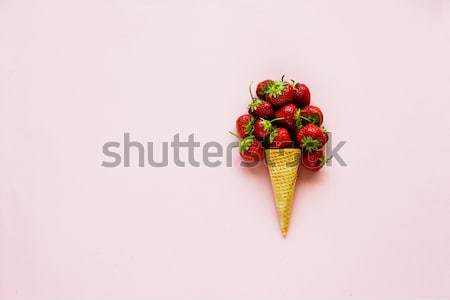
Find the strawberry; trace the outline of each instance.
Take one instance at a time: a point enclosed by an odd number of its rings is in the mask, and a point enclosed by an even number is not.
[[[274,107],[280,107],[291,102],[293,98],[294,90],[291,84],[282,80],[280,81],[273,81],[268,83],[266,87],[265,94],[265,100],[269,101]]]
[[[297,107],[293,104],[287,104],[275,112],[275,117],[280,120],[277,121],[277,124],[284,127],[288,129],[294,129],[296,124],[295,117],[297,111]]]
[[[307,124],[298,131],[296,138],[298,144],[301,148],[307,152],[311,153],[312,152],[317,151],[322,148],[325,144],[327,140],[326,136],[322,129],[316,125],[312,124]]]
[[[309,105],[301,109],[301,116],[308,120],[309,123],[312,123],[318,126],[320,126],[322,124],[323,120],[323,115],[320,109],[321,108],[319,108],[315,106]]]
[[[255,119],[252,115],[248,114],[247,114],[240,116],[236,121],[236,126],[239,136],[243,138],[249,136],[253,131],[253,125],[255,121]]]
[[[264,101],[260,99],[256,98],[254,98],[248,108],[249,108],[249,113],[261,118],[267,119],[271,118],[273,114],[273,110],[272,106],[268,101]]]
[[[268,83],[273,82],[272,80],[265,80],[259,83],[258,84],[256,89],[256,93],[259,98],[264,99],[265,97],[265,91],[266,93]]]
[[[249,111],[249,113],[256,116],[264,119],[268,119],[272,117],[273,113],[273,109],[271,105],[268,101],[264,101],[258,98],[255,98],[252,93],[251,84],[250,85],[249,90],[252,100],[252,101],[248,107]]]
[[[272,122],[268,120],[262,119],[260,119],[256,121],[254,125],[254,134],[256,138],[262,139],[266,138],[270,133],[272,130]]]
[[[309,89],[305,84],[299,83],[295,83],[295,81],[291,81],[294,87],[293,102],[298,106],[302,108],[310,104],[310,93]]]
[[[270,148],[281,148],[292,147],[293,142],[289,133],[287,129],[283,128],[275,128],[271,133],[269,138]]]
[[[257,140],[254,136],[249,136],[241,140],[240,147],[240,154],[243,160],[249,162],[256,162],[262,159],[263,157],[263,148],[261,142]]]
[[[327,160],[326,160],[322,149],[317,151],[311,152],[304,152],[302,156],[302,165],[307,169],[311,171],[315,172],[322,168],[325,164]]]
[[[280,119],[266,120],[262,118],[256,121],[255,122],[253,128],[253,132],[256,138],[263,139],[267,137],[272,132],[273,126],[273,122],[280,120]]]
[[[234,136],[238,138],[240,141],[240,148],[239,146],[241,158],[245,161],[250,162],[256,162],[262,159],[263,155],[263,148],[261,142],[256,139],[253,135],[250,135],[244,138],[242,138],[237,134],[230,131],[229,133]]]

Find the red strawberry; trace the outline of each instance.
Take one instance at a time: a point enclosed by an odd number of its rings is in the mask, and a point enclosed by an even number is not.
[[[275,128],[271,133],[269,139],[270,144],[270,148],[281,148],[292,147],[293,142],[292,141],[291,137],[287,129],[283,128]]]
[[[266,138],[270,133],[272,130],[272,122],[268,120],[262,119],[260,119],[256,121],[254,125],[254,134],[256,138],[262,139]]]
[[[307,124],[298,131],[296,138],[298,145],[304,150],[308,152],[312,152],[317,151],[322,148],[325,144],[327,140],[325,133],[323,132],[321,128],[313,124]]]
[[[322,150],[318,150],[310,153],[305,151],[302,155],[302,165],[307,169],[311,171],[315,172],[322,168],[325,165],[326,161],[324,154]]]
[[[273,113],[273,109],[271,105],[268,101],[264,101],[260,99],[254,97],[252,93],[251,84],[250,85],[249,90],[252,100],[251,104],[248,106],[249,112],[249,113],[261,118],[266,119],[268,119],[272,117]]]
[[[265,94],[267,87],[268,83],[273,82],[272,80],[265,80],[259,83],[258,84],[256,89],[256,93],[259,98],[263,99],[265,98]]]
[[[260,99],[256,98],[254,98],[248,108],[249,108],[249,113],[261,118],[268,119],[272,117],[273,115],[273,110],[272,106],[268,101],[264,101]]]
[[[322,124],[323,120],[323,115],[320,109],[321,108],[319,108],[315,106],[309,105],[301,109],[301,116],[302,116],[306,119],[308,119],[308,122],[316,125],[319,126]]]
[[[269,101],[274,107],[280,107],[291,102],[293,98],[294,90],[291,84],[281,80],[282,81],[273,81],[268,83],[266,87],[265,94],[265,100]]]
[[[288,129],[294,129],[296,124],[295,117],[297,111],[297,107],[293,104],[287,104],[275,112],[275,115],[276,119],[281,119],[277,121],[277,124],[284,127]]]
[[[305,84],[299,83],[295,83],[293,80],[294,90],[293,100],[295,104],[302,108],[310,104],[310,92],[308,88]]]
[[[243,160],[249,162],[256,162],[262,159],[263,157],[263,148],[261,142],[257,140],[254,136],[249,136],[241,140],[240,147],[240,154]]]
[[[236,126],[239,136],[243,138],[249,136],[253,131],[253,125],[255,121],[255,119],[252,115],[248,114],[247,114],[240,116],[236,121]]]

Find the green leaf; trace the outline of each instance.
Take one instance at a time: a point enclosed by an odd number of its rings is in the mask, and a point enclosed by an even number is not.
[[[321,168],[327,163],[328,159],[325,159],[325,157],[323,154],[319,159],[319,167]]]
[[[320,142],[320,141],[308,136],[304,137],[303,137],[302,141],[300,146],[305,150],[310,153],[316,151],[318,151],[321,147],[322,146]]]
[[[254,112],[256,110],[257,106],[258,106],[264,102],[260,99],[256,98],[254,98],[252,102],[248,105],[250,106],[248,107],[251,112]]]
[[[269,87],[267,86],[270,84],[266,84],[261,91],[264,95],[266,94]]]
[[[272,125],[271,121],[263,119],[260,120],[262,120],[262,124],[265,130],[267,131],[271,131],[272,127]]]
[[[252,134],[253,132],[255,120],[255,118],[251,118],[250,120],[245,127],[245,133],[248,135]]]
[[[265,93],[271,97],[272,98],[278,98],[282,94],[285,89],[285,85],[288,83],[281,81],[274,81],[272,82],[271,82],[266,85],[267,89]]]
[[[247,151],[252,143],[254,139],[254,136],[248,136],[241,141],[240,146],[240,151],[241,153]]]
[[[310,122],[316,125],[319,125],[320,119],[318,115],[314,114],[310,114],[306,117],[310,120]]]
[[[270,134],[269,138],[269,142],[272,143],[278,133],[278,128],[277,128],[273,130]]]

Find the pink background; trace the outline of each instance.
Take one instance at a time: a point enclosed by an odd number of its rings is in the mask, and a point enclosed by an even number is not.
[[[449,0],[386,1],[239,1],[86,0],[76,1],[42,0],[38,1],[2,0],[0,10],[0,299],[297,299],[303,297],[357,298],[361,297],[450,298],[450,194],[449,189],[450,71],[450,4]],[[349,167],[334,165],[313,176],[301,173],[288,239],[281,239],[266,169],[188,167],[145,168],[101,168],[103,143],[112,140],[122,141],[124,131],[138,141],[170,141],[178,131],[184,141],[191,132],[202,143],[213,140],[226,144],[234,140],[226,131],[234,129],[234,121],[248,103],[247,83],[283,75],[306,82],[312,90],[313,102],[323,108],[326,127],[334,133],[334,141],[348,141],[340,153]]]

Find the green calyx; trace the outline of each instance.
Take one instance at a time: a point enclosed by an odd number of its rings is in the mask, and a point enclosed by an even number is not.
[[[263,126],[264,129],[268,132],[270,132],[272,129],[272,122],[273,120],[271,121],[263,119],[260,120],[262,120],[261,122]]]
[[[272,98],[276,98],[280,97],[285,89],[285,87],[287,83],[283,81],[275,81],[268,83],[266,86],[265,94]]]
[[[277,135],[278,133],[278,128],[274,128],[276,129],[272,130],[269,136],[269,142],[272,143]]]
[[[253,142],[254,140],[254,136],[251,135],[241,140],[240,145],[240,152],[242,153],[248,150],[250,146]]]
[[[298,108],[294,116],[294,120],[296,121],[296,126],[297,130],[301,129],[305,123],[306,124],[312,123],[316,125],[319,124],[319,118],[315,115],[313,115],[311,114],[306,117],[301,115],[301,110],[302,109]]]
[[[245,133],[248,135],[252,134],[253,132],[255,120],[255,118],[251,118],[247,124],[246,123],[245,129]]]
[[[310,153],[316,151],[318,151],[321,147],[322,146],[320,142],[320,141],[308,136],[304,137],[303,136],[301,143],[301,147],[306,151]]]
[[[253,98],[252,102],[250,103],[249,107],[248,107],[251,112],[254,112],[259,105],[263,103],[263,101],[262,100],[257,98]]]
[[[327,162],[328,160],[324,157],[326,156],[321,156],[319,159],[319,167],[322,168]]]
[[[327,158],[323,155],[322,155],[319,160],[319,167],[321,168],[332,159],[333,156],[331,156]]]
[[[312,123],[316,125],[319,125],[320,119],[318,115],[314,114],[310,114],[306,117],[309,121],[309,123]]]
[[[268,89],[268,85],[270,84],[266,84],[262,89],[261,92],[263,95],[267,94]]]

